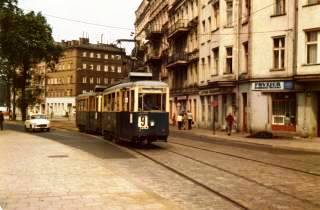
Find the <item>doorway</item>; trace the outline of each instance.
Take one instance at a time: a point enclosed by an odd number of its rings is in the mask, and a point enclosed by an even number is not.
[[[242,95],[243,101],[243,115],[242,120],[243,118],[243,131],[246,132],[248,131],[247,124],[247,93],[243,93]]]

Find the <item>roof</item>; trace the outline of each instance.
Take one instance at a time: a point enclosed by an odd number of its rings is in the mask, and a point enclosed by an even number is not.
[[[143,80],[145,81],[128,82],[119,84],[106,89],[104,92],[108,92],[115,89],[119,89],[133,87],[142,86],[146,86],[159,88],[163,87],[162,88],[168,87],[168,84],[164,82],[159,81],[147,80]]]

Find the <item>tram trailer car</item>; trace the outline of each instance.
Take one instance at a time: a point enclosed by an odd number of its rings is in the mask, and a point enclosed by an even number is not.
[[[169,134],[169,88],[167,84],[159,81],[137,81],[119,84],[106,89],[102,94],[98,93],[83,94],[77,97],[77,125],[80,131],[102,133],[105,139],[117,141],[141,142],[150,143],[156,141],[166,141]]]
[[[101,102],[101,93],[94,92],[92,93],[87,93],[79,95],[76,100],[77,107],[76,114],[76,124],[80,132],[94,133],[101,134],[102,128],[102,123]]]
[[[102,97],[102,124],[103,134],[106,139],[116,141],[143,142],[150,143],[156,141],[166,141],[169,134],[169,88],[166,83],[158,81],[137,81],[135,82],[129,82],[116,85],[105,90]]]

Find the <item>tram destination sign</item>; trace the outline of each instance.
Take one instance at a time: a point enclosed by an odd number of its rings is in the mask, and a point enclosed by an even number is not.
[[[261,82],[256,82],[252,83],[252,90],[278,90],[293,89],[293,82],[291,81],[265,81]]]

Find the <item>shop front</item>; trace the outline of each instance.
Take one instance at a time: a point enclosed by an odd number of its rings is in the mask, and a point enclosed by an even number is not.
[[[297,94],[294,89],[294,85],[293,81],[263,81],[252,83],[252,91],[256,93],[251,94],[257,98],[252,98],[253,107],[255,107],[252,117],[257,119],[253,119],[253,122],[256,122],[255,130],[268,130],[274,132],[296,132],[297,124]]]

